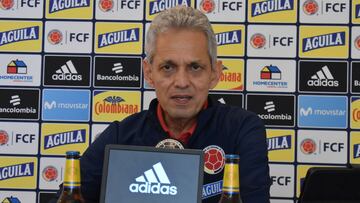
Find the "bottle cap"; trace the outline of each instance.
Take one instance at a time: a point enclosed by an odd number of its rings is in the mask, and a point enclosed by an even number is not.
[[[80,154],[80,152],[78,151],[67,151],[66,154],[68,156],[79,156]]]
[[[227,159],[238,159],[241,157],[237,154],[226,154],[225,157]]]

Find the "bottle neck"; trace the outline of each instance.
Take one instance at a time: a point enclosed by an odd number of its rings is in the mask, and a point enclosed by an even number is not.
[[[80,162],[78,158],[67,158],[66,161],[65,168],[65,172],[64,181],[63,183],[64,189],[71,190],[80,189],[81,184],[80,171]]]
[[[232,194],[237,194],[240,192],[239,183],[239,167],[238,162],[233,162],[233,161],[231,162],[227,162],[225,166],[224,174],[223,179],[223,184],[222,191],[223,193]]]

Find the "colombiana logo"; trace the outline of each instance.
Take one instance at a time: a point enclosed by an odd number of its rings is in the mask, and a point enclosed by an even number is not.
[[[266,0],[268,1],[264,1],[253,3],[252,2],[251,9],[251,13],[252,17],[253,17],[269,13],[282,11],[287,10],[293,10],[294,8],[294,4],[293,0]]]
[[[0,8],[4,10],[8,10],[12,8],[13,8],[14,4],[14,0],[0,0]]]
[[[200,3],[200,9],[203,13],[207,13],[206,14],[211,12],[214,11],[215,7],[215,2],[212,0],[202,0]]]
[[[125,101],[122,97],[116,96],[108,96],[101,102],[96,102],[95,107],[95,113],[96,115],[103,114],[117,114],[119,113],[132,114],[136,112],[138,112],[139,107],[135,104],[121,104],[121,102],[125,102]]]
[[[50,43],[54,45],[58,44],[62,41],[63,37],[63,35],[61,31],[56,29],[55,29],[53,30],[52,30],[48,33],[47,38],[49,42]]]
[[[90,0],[69,0],[63,1],[65,0],[50,0],[49,7],[49,13],[52,13],[68,9],[84,7],[89,7],[90,5]]]
[[[1,32],[0,33],[0,46],[1,46],[12,43],[21,42],[19,41],[35,40],[39,39],[39,26],[32,26],[34,27],[30,27],[12,30]]]
[[[221,172],[225,165],[225,153],[221,147],[214,145],[210,145],[203,149],[204,153],[204,171],[209,174],[216,174],[220,172]]]
[[[0,130],[0,146],[6,145],[7,144],[9,140],[9,136],[7,132],[3,130]]]
[[[317,13],[319,9],[318,3],[314,0],[309,0],[305,1],[302,7],[305,14],[309,15],[313,15]]]
[[[305,154],[313,154],[316,150],[317,147],[315,141],[309,138],[307,139],[305,139],[301,142],[300,147],[301,152]]]
[[[101,11],[106,12],[107,12],[113,9],[114,5],[114,4],[113,0],[100,0],[98,5]]]
[[[266,38],[263,34],[259,33],[257,33],[253,35],[252,36],[250,39],[250,43],[253,48],[258,49],[263,48],[266,44]]]
[[[34,176],[34,162],[28,162],[30,163],[25,163],[13,165],[8,166],[0,167],[0,181],[5,180],[12,178],[16,178],[30,176]]]
[[[58,177],[58,169],[57,171],[56,167],[49,165],[51,166],[46,166],[42,171],[42,176],[45,181],[50,182],[51,182],[57,179]]]
[[[311,51],[317,49],[329,47],[334,46],[344,46],[345,44],[345,36],[346,36],[345,32],[338,32],[334,33],[331,33],[322,35],[314,36],[306,38],[303,39],[303,47],[302,51],[305,52]]]
[[[144,172],[144,175],[138,176],[140,177],[135,178],[136,183],[133,183],[129,185],[129,191],[133,193],[138,193],[164,195],[176,195],[178,191],[176,186],[171,184],[171,183],[160,161],[152,166],[152,168]]]

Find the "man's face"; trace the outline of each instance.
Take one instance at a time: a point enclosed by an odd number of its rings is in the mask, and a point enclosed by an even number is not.
[[[191,119],[195,117],[202,108],[207,98],[209,89],[215,87],[219,80],[220,74],[222,69],[220,60],[217,62],[216,67],[211,68],[211,62],[208,53],[207,39],[204,33],[198,31],[181,29],[170,29],[165,32],[158,35],[152,65],[146,59],[144,62],[144,72],[147,83],[155,89],[157,97],[161,106],[166,113],[166,116],[170,116],[173,119]]]

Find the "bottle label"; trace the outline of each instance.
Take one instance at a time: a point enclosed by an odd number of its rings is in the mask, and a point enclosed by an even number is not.
[[[238,164],[227,163],[225,166],[223,188],[222,190],[227,193],[239,193],[240,189],[239,188],[239,168]]]
[[[64,187],[80,187],[81,184],[80,179],[80,163],[78,159],[67,159],[66,162],[65,172],[64,183]]]

